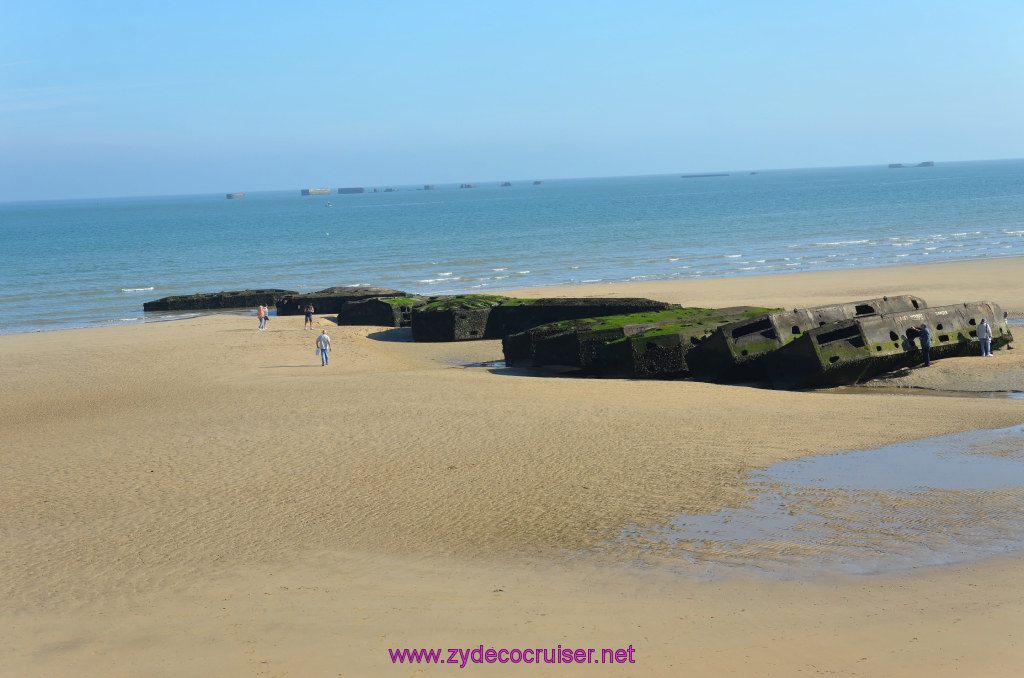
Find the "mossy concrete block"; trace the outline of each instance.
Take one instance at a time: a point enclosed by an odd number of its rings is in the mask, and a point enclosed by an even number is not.
[[[915,313],[928,306],[924,300],[911,295],[893,295],[873,299],[824,305],[803,309],[781,310],[723,325],[691,355],[690,360],[694,378],[711,382],[758,381],[765,379],[765,361],[767,356],[807,332],[819,327],[851,319],[893,313]]]
[[[487,326],[492,310],[508,298],[498,295],[456,295],[448,297],[429,297],[426,303],[412,309],[411,320],[414,341],[425,342],[444,342],[474,340],[487,338]]]
[[[204,310],[242,308],[250,308],[262,305],[276,305],[279,300],[287,296],[295,294],[293,291],[276,289],[259,289],[253,290],[246,290],[171,296],[143,303],[144,311],[163,311]]]
[[[458,341],[476,339],[500,339],[548,323],[601,316],[657,311],[671,309],[675,305],[645,299],[597,298],[564,298],[514,299],[493,295],[458,295],[451,297],[431,298],[426,305],[415,310],[412,322],[414,341]]]
[[[913,312],[901,312],[856,318],[815,328],[768,355],[765,362],[765,370],[774,387],[792,389],[851,384],[897,369],[921,364],[923,359],[920,343],[919,325],[926,324],[931,334],[930,356],[932,360],[959,356],[980,355],[980,343],[977,337],[977,327],[983,318],[990,322],[993,335],[992,349],[1000,348],[1012,342],[1012,335],[1002,316],[1002,310],[993,302],[968,302],[959,304],[923,308]]]
[[[751,307],[716,309],[674,307],[669,309],[549,323],[506,337],[503,343],[506,364],[570,367],[604,376],[672,378],[688,374],[685,354],[709,335],[720,324],[763,313],[767,309]]]
[[[562,321],[667,310],[678,307],[676,305],[642,298],[541,298],[539,299],[514,299],[506,301],[492,311],[487,329],[486,338],[499,338],[546,324]]]
[[[666,333],[646,333],[627,337],[607,344],[602,347],[597,365],[599,374],[605,377],[669,379],[687,377],[691,373],[686,359],[689,351],[708,336],[707,329],[699,325]]]
[[[565,321],[543,325],[518,333],[507,335],[503,340],[503,350],[506,364],[561,366],[588,369],[592,367],[603,344],[626,336],[626,330],[622,326],[599,329],[593,327],[596,319]]]
[[[411,326],[413,310],[426,304],[426,298],[415,295],[400,297],[373,298],[349,301],[344,304],[336,319],[337,325],[364,326],[405,327]]]
[[[277,312],[279,316],[302,315],[307,304],[312,302],[316,314],[341,314],[345,303],[377,297],[405,297],[410,295],[404,292],[387,288],[375,287],[354,287],[334,287],[307,294],[291,294],[279,300],[276,304]]]

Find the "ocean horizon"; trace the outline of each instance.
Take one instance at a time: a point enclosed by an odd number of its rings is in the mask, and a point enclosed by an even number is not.
[[[263,288],[309,292],[336,286],[382,286],[422,295],[495,292],[508,289],[817,271],[1024,255],[1024,160],[996,160],[892,168],[881,166],[621,177],[477,183],[474,189],[458,185],[366,187],[365,193],[302,196],[300,190],[247,192],[245,199],[227,199],[227,193],[0,203],[0,334],[146,322],[180,315],[142,312],[142,303],[171,295]]]

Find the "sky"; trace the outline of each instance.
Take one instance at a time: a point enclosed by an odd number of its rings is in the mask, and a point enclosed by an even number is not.
[[[951,161],[1024,157],[1024,0],[866,0],[861,2],[704,0],[454,2],[310,0],[299,3],[176,0],[172,3],[62,0],[0,1],[0,201],[216,193],[354,186],[379,187],[453,183]]]

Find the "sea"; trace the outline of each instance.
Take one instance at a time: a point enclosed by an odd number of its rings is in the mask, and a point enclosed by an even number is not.
[[[1024,256],[1024,160],[998,160],[890,168],[886,165],[838,168],[736,171],[711,175],[673,175],[479,182],[469,189],[456,184],[366,187],[365,193],[303,196],[299,189],[247,193],[245,199],[229,199],[223,194],[38,201],[0,203],[0,333],[19,333],[169,320],[183,314],[144,313],[143,302],[172,295],[263,288],[309,292],[335,286],[379,286],[425,295],[498,292],[507,289],[771,274]]]

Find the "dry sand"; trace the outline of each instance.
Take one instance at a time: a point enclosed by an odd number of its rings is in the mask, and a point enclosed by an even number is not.
[[[14,676],[413,676],[417,675],[646,676],[976,676],[1015,675],[1024,660],[1021,556],[891,574],[785,580],[674,562],[617,538],[629,525],[656,526],[681,513],[701,514],[742,505],[751,496],[743,474],[775,462],[944,434],[1024,424],[1024,402],[999,398],[921,397],[896,393],[795,393],[697,383],[554,378],[471,365],[502,358],[499,341],[414,345],[407,330],[336,326],[318,316],[316,332],[302,331],[302,318],[270,318],[267,332],[256,332],[256,317],[225,314],[175,322],[0,337],[0,478],[0,674]],[[1017,314],[1024,310],[1021,259],[869,270],[524,291],[525,296],[640,296],[705,307],[750,304],[792,307],[894,294],[917,294],[933,305],[985,299]],[[548,664],[392,665],[388,648],[478,648],[634,648],[634,664]],[[957,358],[894,377],[889,386],[1024,391],[1024,350],[1002,350],[993,359]],[[312,343],[320,328],[329,329],[335,348],[330,366],[321,368]]]

